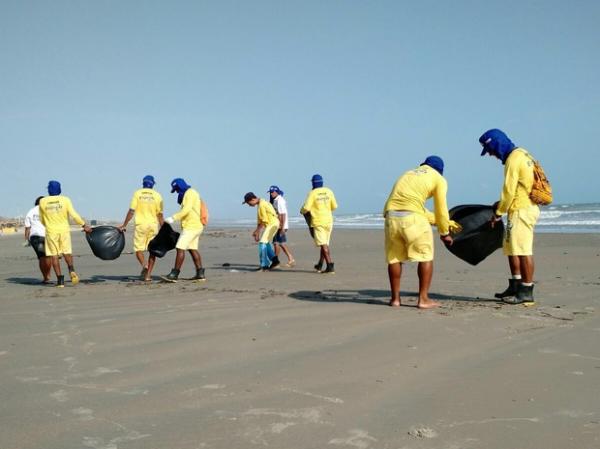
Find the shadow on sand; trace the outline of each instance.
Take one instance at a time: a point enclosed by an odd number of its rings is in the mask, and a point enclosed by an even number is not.
[[[335,290],[313,291],[299,291],[289,294],[289,297],[299,300],[305,301],[322,302],[341,302],[358,303],[388,306],[390,295],[389,290],[367,290]],[[494,299],[466,296],[448,295],[433,293],[429,293],[430,298],[439,301],[484,302],[499,302]],[[418,292],[413,292],[401,291],[401,298],[413,298],[410,304],[403,304],[403,306],[414,306],[412,303],[418,296]]]

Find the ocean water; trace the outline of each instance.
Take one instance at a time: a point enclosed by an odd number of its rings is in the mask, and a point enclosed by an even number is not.
[[[590,203],[586,204],[567,204],[546,206],[541,208],[541,214],[536,227],[536,232],[543,233],[600,233],[600,203]],[[381,214],[336,214],[335,219],[335,226],[339,228],[358,229],[383,229],[384,220]],[[211,224],[215,226],[232,227],[253,227],[257,223],[252,219],[243,219],[239,220],[216,220]],[[300,216],[289,217],[290,228],[302,228],[306,226],[304,218]]]

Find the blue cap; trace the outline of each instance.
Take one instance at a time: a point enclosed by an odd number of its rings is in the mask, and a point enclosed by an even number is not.
[[[269,187],[268,193],[271,193],[276,192],[280,195],[282,195],[285,193],[278,187],[279,186],[273,185]]]
[[[428,156],[425,160],[421,165],[425,165],[429,166],[437,171],[441,175],[443,175],[444,167],[444,163],[442,159],[440,157],[432,155],[433,156]]]
[[[314,174],[311,179],[312,184],[313,188],[318,188],[323,186],[323,177],[319,174]]]
[[[49,181],[47,189],[50,196],[56,196],[61,194],[61,186],[60,182],[54,180],[50,180],[52,181]]]
[[[146,175],[143,179],[143,187],[146,188],[152,188],[155,184],[155,180],[153,176],[151,175]]]

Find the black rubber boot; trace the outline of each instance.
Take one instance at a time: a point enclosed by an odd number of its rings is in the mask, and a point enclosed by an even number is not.
[[[331,264],[327,264],[326,269],[321,272],[324,274],[334,274],[335,272],[334,267],[334,263],[329,263]]]
[[[510,297],[514,297],[517,294],[518,288],[522,281],[521,279],[509,279],[509,284],[508,288],[504,291],[500,293],[495,293],[495,298],[502,299]]]
[[[196,270],[196,275],[191,279],[198,281],[204,281],[206,280],[205,275],[205,270],[204,268],[200,268]]]
[[[180,271],[174,268],[173,268],[169,274],[165,276],[161,276],[162,279],[168,282],[177,282]]]
[[[322,262],[320,262],[315,265],[314,264],[314,269],[318,272],[320,273],[322,270],[322,264],[323,266]]]
[[[62,275],[57,277],[57,282],[56,287],[63,288],[65,287],[64,279],[64,275]]]
[[[521,284],[519,284],[516,296],[511,298],[505,298],[503,301],[510,304],[526,304],[531,305],[535,303],[533,295],[533,285],[529,286],[525,286]]]
[[[269,269],[273,269],[279,266],[280,264],[280,262],[277,256],[275,256],[272,260],[271,264],[269,268]]]

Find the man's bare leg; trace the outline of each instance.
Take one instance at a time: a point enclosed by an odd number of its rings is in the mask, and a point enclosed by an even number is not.
[[[39,267],[41,272],[43,276],[43,281],[46,282],[50,281],[52,268],[52,262],[50,257],[41,257],[39,260]]]
[[[148,259],[148,267],[144,281],[151,281],[152,279],[151,274],[155,264],[156,258],[156,256],[150,255]]]
[[[201,256],[198,250],[189,250],[190,254],[192,258],[196,269],[198,269],[202,268],[202,263]]]
[[[520,256],[508,256],[508,259],[510,271],[512,276],[517,276],[521,275],[521,269]]]
[[[329,245],[322,245],[321,247],[322,257],[328,265],[332,263],[331,255],[330,254]]]
[[[136,251],[135,254],[136,258],[142,267],[143,268],[147,268],[145,261],[144,252],[142,251]]]
[[[427,262],[419,262],[418,265],[419,289],[419,299],[416,307],[423,309],[428,309],[438,307],[440,304],[437,302],[430,299],[428,295],[429,290],[431,282],[433,271],[433,264],[432,260]]]
[[[533,256],[512,256],[518,259],[519,261],[521,274],[523,283],[528,284],[533,282],[534,270],[534,261]]]
[[[176,251],[175,269],[177,270],[181,270],[185,257],[185,251],[177,248]]]
[[[400,282],[402,270],[402,263],[396,263],[394,264],[388,264],[388,273],[390,285],[391,297],[389,305],[393,307],[398,307],[401,305],[400,290]]]
[[[51,256],[51,263],[57,277],[62,276],[62,270],[61,272],[60,262],[58,256]]]
[[[277,254],[277,246],[280,246],[282,250],[288,259],[288,263],[290,263],[294,261],[293,255],[291,253],[286,244],[282,244],[280,245],[276,245],[276,256]]]

